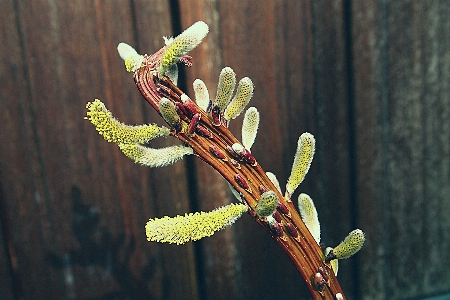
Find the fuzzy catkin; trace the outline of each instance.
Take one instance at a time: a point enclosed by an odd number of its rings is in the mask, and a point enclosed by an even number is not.
[[[167,47],[163,53],[161,58],[161,62],[160,67],[158,71],[160,76],[164,75],[168,67],[176,63],[185,55],[190,51],[199,45],[200,43],[207,34],[209,30],[207,24],[201,21],[198,21],[191,26],[182,33],[173,39],[169,39],[167,42]]]
[[[195,98],[197,105],[205,111],[206,111],[210,100],[209,97],[209,92],[205,84],[202,80],[198,79],[195,79],[193,83],[193,87],[195,95]]]
[[[365,241],[365,235],[361,229],[355,229],[349,233],[347,237],[337,246],[332,250],[337,259],[346,259],[350,257],[359,251],[362,247]]]
[[[253,94],[253,88],[254,88],[252,80],[247,77],[243,77],[239,82],[238,87],[236,93],[234,97],[228,105],[225,110],[224,115],[224,119],[229,120],[234,119],[239,116],[249,102]]]
[[[193,149],[189,147],[183,146],[171,146],[163,148],[157,149],[150,148],[139,144],[119,144],[119,147],[124,154],[128,157],[134,160],[134,162],[150,167],[161,167],[169,165],[174,163],[181,159],[186,155],[193,154]]]
[[[312,134],[308,133],[303,133],[300,137],[298,141],[297,148],[292,167],[291,173],[288,180],[286,187],[286,191],[291,195],[303,180],[304,180],[305,176],[309,169],[312,161],[315,150],[315,140]]]
[[[303,193],[298,196],[298,205],[300,214],[303,221],[317,243],[320,244],[320,224],[318,218],[318,214],[312,199],[311,199],[309,195]]]
[[[148,241],[153,241],[167,243],[183,244],[190,241],[195,241],[205,237],[213,235],[215,232],[233,224],[242,214],[248,210],[247,206],[243,204],[230,204],[216,209],[210,212],[199,212],[186,214],[183,216],[170,217],[166,216],[161,218],[150,219],[146,226],[146,233]]]
[[[93,102],[88,102],[86,106],[88,110],[85,119],[89,120],[94,125],[96,129],[108,142],[112,142],[117,144],[126,143],[135,143],[144,144],[155,138],[162,136],[169,136],[170,130],[165,127],[160,127],[154,124],[148,125],[140,125],[134,126],[126,125],[115,119],[111,113],[100,100],[97,99]]]
[[[218,106],[221,113],[227,106],[230,103],[233,91],[234,91],[236,83],[236,77],[235,73],[232,68],[226,67],[221,70],[219,77],[219,80],[217,88],[216,97],[212,105]]]
[[[266,217],[272,215],[276,209],[279,200],[277,194],[273,191],[268,191],[264,193],[263,193],[260,200],[255,207],[255,211],[258,216],[261,217]]]
[[[260,116],[258,111],[255,107],[251,107],[245,112],[242,128],[242,143],[246,149],[250,150],[256,138],[257,133],[259,125]]]

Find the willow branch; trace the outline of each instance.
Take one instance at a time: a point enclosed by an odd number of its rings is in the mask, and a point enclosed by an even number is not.
[[[159,77],[157,71],[152,63],[160,53],[145,57],[144,64],[134,72],[134,81],[145,99],[158,113],[160,100],[164,97],[179,105],[187,108],[188,113],[182,114],[180,127],[171,131],[172,135],[193,149],[195,155],[207,163],[220,173],[233,187],[240,194],[242,199],[250,208],[250,214],[256,222],[264,228],[289,257],[301,275],[313,299],[344,299],[344,294],[330,264],[326,262],[323,252],[303,222],[289,197],[283,197],[257,161],[249,161],[236,159],[230,149],[232,145],[239,142],[224,124],[216,124],[212,114],[201,109],[195,102],[191,100],[165,76]],[[280,228],[272,228],[265,219],[252,212],[255,208],[264,190],[275,191],[281,204],[277,208],[281,216]]]

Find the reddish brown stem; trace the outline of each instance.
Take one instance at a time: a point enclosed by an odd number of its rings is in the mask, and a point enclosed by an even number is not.
[[[242,160],[237,163],[232,163],[233,158],[227,149],[235,143],[240,143],[231,132],[223,125],[213,125],[213,118],[194,103],[194,107],[201,116],[196,118],[197,125],[208,131],[209,135],[193,133],[188,131],[191,120],[186,114],[182,116],[182,126],[180,131],[172,130],[173,136],[192,148],[195,154],[214,168],[242,195],[243,199],[251,209],[255,207],[261,196],[261,184],[265,189],[275,191],[281,201],[288,209],[288,213],[280,211],[283,232],[281,236],[273,233],[264,218],[260,218],[255,214],[251,214],[256,222],[266,229],[266,230],[290,258],[302,276],[313,299],[335,299],[337,293],[344,294],[330,265],[324,262],[324,256],[322,250],[316,242],[306,227],[290,199],[284,198],[267,176],[259,164],[250,164]],[[134,79],[141,93],[149,104],[159,112],[159,102],[161,98],[165,97],[175,102],[179,102],[183,92],[166,77],[159,79],[156,72],[153,68],[148,66],[138,69],[134,74]],[[327,280],[318,284],[316,279],[321,267],[326,273]],[[216,150],[225,155],[225,159],[222,155],[217,155]],[[236,179],[237,175],[240,180],[244,180],[245,184]]]

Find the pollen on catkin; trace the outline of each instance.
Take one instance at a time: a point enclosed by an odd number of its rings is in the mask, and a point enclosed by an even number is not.
[[[303,193],[298,196],[298,205],[300,214],[303,221],[317,243],[320,244],[320,224],[318,218],[318,214],[312,199],[311,199],[309,195]]]
[[[245,112],[242,128],[242,143],[246,149],[250,150],[255,140],[257,133],[259,125],[260,116],[258,111],[255,107],[251,107]]]
[[[119,144],[120,150],[128,157],[134,160],[134,162],[150,167],[161,167],[169,165],[174,163],[181,159],[186,155],[193,154],[193,149],[189,147],[183,146],[171,146],[163,148],[157,149],[152,148],[148,147],[138,144]]]
[[[220,72],[218,84],[217,88],[216,97],[212,105],[219,107],[219,112],[223,112],[231,100],[233,92],[235,88],[236,82],[236,77],[235,73],[232,68],[228,67],[224,67]]]
[[[313,157],[315,150],[315,140],[312,134],[308,133],[304,133],[299,137],[297,148],[292,167],[291,173],[286,186],[286,190],[291,196],[295,190],[304,179],[306,174],[310,167]]]
[[[261,195],[261,199],[260,200],[255,207],[255,211],[258,216],[261,217],[266,217],[272,215],[276,209],[278,202],[279,199],[277,195],[274,191],[267,191]]]
[[[160,77],[164,75],[168,67],[178,62],[181,58],[200,44],[200,43],[207,34],[209,30],[207,24],[201,21],[198,21],[188,28],[182,33],[173,39],[167,40],[167,47],[163,53],[161,58],[161,62],[160,67],[158,71]]]
[[[336,256],[337,259],[346,259],[357,253],[362,247],[365,241],[365,235],[362,230],[358,229],[354,229],[356,230],[351,231],[348,235],[339,245],[332,249],[332,253]]]
[[[247,206],[243,204],[230,204],[216,209],[210,212],[199,212],[186,214],[183,216],[157,218],[149,220],[145,227],[148,240],[164,243],[168,243],[183,244],[190,241],[195,241],[212,235],[216,232],[224,228],[233,224],[242,214],[248,210]]]
[[[198,79],[195,79],[193,83],[193,87],[195,95],[195,98],[197,105],[205,111],[207,110],[209,103],[210,99],[209,98],[209,93],[207,88],[205,84],[202,80]]]
[[[253,94],[253,88],[254,88],[252,80],[247,77],[243,77],[239,82],[238,87],[236,93],[234,97],[228,105],[225,110],[224,115],[224,119],[229,120],[234,119],[239,116],[249,102]]]
[[[96,128],[97,131],[109,142],[113,142],[117,144],[128,143],[135,143],[144,144],[155,138],[162,136],[169,136],[170,130],[165,127],[160,127],[155,124],[132,126],[123,124],[113,117],[112,113],[110,112],[100,100],[97,99],[93,102],[88,102],[86,106],[88,110],[85,119],[89,120]]]

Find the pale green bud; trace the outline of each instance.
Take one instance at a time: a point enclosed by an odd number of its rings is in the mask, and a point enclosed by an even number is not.
[[[232,68],[226,67],[221,70],[219,77],[219,80],[217,90],[216,97],[213,103],[214,106],[218,106],[220,112],[223,112],[231,100],[233,91],[234,91],[236,83],[236,76]]]
[[[159,105],[159,109],[162,116],[167,123],[173,126],[178,126],[176,125],[180,122],[180,118],[176,110],[175,105],[173,102],[166,98],[161,98]]]
[[[255,211],[258,216],[261,217],[265,217],[269,216],[273,214],[277,207],[279,198],[278,198],[277,194],[273,191],[267,191],[261,195],[261,199],[260,200],[255,207]]]
[[[317,243],[318,245],[320,242],[320,224],[318,218],[318,214],[312,199],[311,199],[309,195],[303,193],[298,196],[298,205],[300,214],[303,221]]]
[[[299,137],[297,148],[292,167],[291,173],[286,186],[286,190],[289,195],[292,195],[295,190],[303,180],[310,167],[313,157],[315,150],[315,140],[312,134],[308,133],[304,133]]]
[[[193,83],[193,87],[195,95],[195,98],[197,105],[205,111],[207,110],[210,101],[208,89],[203,81],[199,79],[196,79]]]
[[[225,120],[229,120],[234,119],[241,114],[245,107],[249,102],[253,94],[253,87],[254,89],[253,83],[250,78],[244,76],[239,82],[238,87],[236,93],[234,97],[231,101],[226,108],[224,115]]]
[[[254,107],[250,107],[246,112],[244,117],[242,129],[242,143],[247,150],[250,150],[255,140],[257,133],[259,125],[260,116],[258,110]]]

